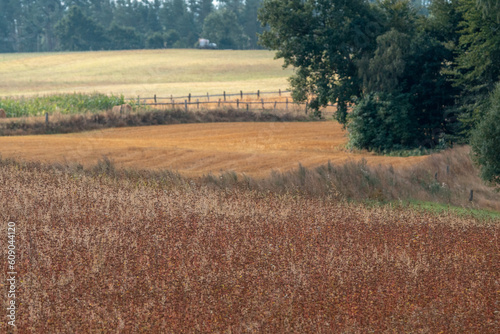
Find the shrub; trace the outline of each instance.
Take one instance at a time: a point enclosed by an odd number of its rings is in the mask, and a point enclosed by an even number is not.
[[[500,185],[500,82],[490,96],[489,102],[486,108],[486,115],[473,132],[471,137],[472,155],[474,162],[480,166],[480,173],[482,178],[487,181]]]

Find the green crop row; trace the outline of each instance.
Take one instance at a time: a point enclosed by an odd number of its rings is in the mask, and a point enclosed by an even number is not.
[[[5,110],[7,117],[36,116],[40,116],[46,113],[50,114],[54,113],[69,114],[85,112],[96,112],[110,109],[116,105],[125,104],[124,96],[107,95],[99,93],[88,94],[78,93],[72,94],[63,94],[43,96],[12,98],[0,98],[0,108]]]

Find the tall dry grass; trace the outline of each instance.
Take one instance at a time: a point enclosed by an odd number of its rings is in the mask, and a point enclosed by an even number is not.
[[[322,197],[299,194],[216,187],[188,181],[170,173],[156,174],[152,179],[140,171],[117,171],[109,161],[104,160],[92,170],[84,172],[80,166],[50,166],[33,163],[25,164],[2,161],[0,168],[0,218],[4,227],[7,221],[17,221],[18,271],[18,332],[55,333],[96,332],[193,333],[251,333],[255,332],[284,333],[449,332],[498,333],[499,251],[499,222],[460,218],[452,214],[437,215],[400,208],[379,207],[371,208],[348,203],[334,194]],[[7,325],[2,321],[0,332],[7,332]],[[2,247],[2,259],[6,258],[6,247]]]
[[[71,133],[118,127],[126,127],[154,125],[226,122],[268,122],[301,121],[312,120],[303,114],[279,111],[275,113],[271,110],[267,112],[249,111],[242,109],[222,108],[211,110],[204,110],[200,111],[194,110],[185,111],[179,108],[159,110],[145,109],[138,108],[137,112],[129,113],[121,113],[109,111],[98,113],[84,113],[73,115],[51,115],[47,124],[44,117],[29,117],[0,121],[0,136],[12,136],[42,134]]]
[[[363,161],[353,161],[338,165],[328,164],[312,169],[299,165],[297,169],[285,172],[272,172],[269,177],[262,179],[255,179],[232,172],[225,172],[218,175],[209,174],[204,177],[203,181],[221,188],[241,187],[261,191],[267,191],[283,193],[293,193],[318,196],[334,195],[348,200],[403,201],[411,200],[428,201],[468,208],[500,210],[500,196],[499,189],[486,184],[480,179],[478,170],[471,160],[470,155],[470,147],[462,146],[436,153],[431,155],[422,162],[412,166],[395,168],[389,165],[370,165]],[[470,201],[470,193],[473,189],[473,201]]]

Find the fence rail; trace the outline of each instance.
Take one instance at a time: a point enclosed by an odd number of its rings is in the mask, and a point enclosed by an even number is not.
[[[256,96],[257,99],[264,95],[270,95],[270,94],[282,96],[284,94],[290,93],[290,90],[283,90],[279,89],[278,91],[262,91],[258,90],[255,92],[243,92],[241,89],[239,93],[227,93],[224,90],[222,94],[211,94],[207,93],[203,95],[193,95],[190,93],[184,96],[175,96],[165,97],[157,96],[156,94],[152,97],[143,97],[137,96],[137,98],[131,98],[127,100],[133,101],[137,101],[138,104],[143,104],[148,102],[146,101],[153,101],[158,105],[158,101],[165,100],[170,100],[170,101],[182,99],[187,99],[189,103],[193,99],[198,98],[206,98],[209,102],[211,97],[214,98],[222,97],[227,103],[227,98],[236,96],[240,96],[241,100],[245,96]]]

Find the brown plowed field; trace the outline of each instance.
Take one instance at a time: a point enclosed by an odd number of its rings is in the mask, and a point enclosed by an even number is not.
[[[217,173],[222,170],[231,170],[257,177],[268,175],[272,169],[283,171],[296,168],[299,162],[304,166],[311,167],[330,162],[337,164],[350,160],[359,160],[365,157],[369,164],[391,164],[395,166],[407,166],[425,159],[425,157],[411,157],[407,158],[378,156],[368,153],[363,154],[347,152],[344,148],[347,139],[340,125],[331,121],[324,122],[270,123],[229,123],[189,124],[108,129],[101,131],[61,135],[50,135],[7,137],[0,137],[0,152],[3,158],[11,158],[52,162],[77,162],[87,165],[94,164],[105,155],[121,167],[131,167],[176,170],[186,176],[197,176],[211,172]]]

